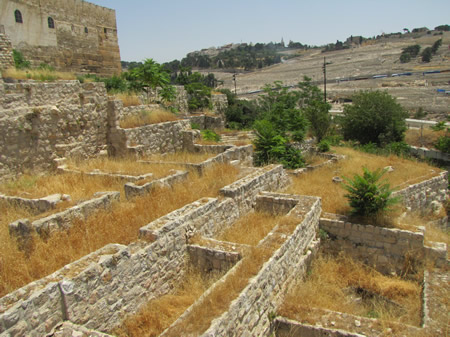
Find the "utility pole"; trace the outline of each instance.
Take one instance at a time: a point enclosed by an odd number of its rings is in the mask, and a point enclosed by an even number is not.
[[[323,69],[324,77],[324,100],[325,104],[327,100],[326,89],[326,65],[331,64],[333,63],[329,62],[326,62],[326,57],[324,57]]]
[[[236,73],[233,74],[233,78],[235,89],[235,95],[237,95],[236,79]]]

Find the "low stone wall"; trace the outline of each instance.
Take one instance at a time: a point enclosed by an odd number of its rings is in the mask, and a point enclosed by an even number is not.
[[[444,171],[437,176],[419,183],[413,184],[399,191],[394,192],[392,196],[400,196],[402,199],[402,203],[410,210],[432,211],[446,200],[448,184],[448,172]]]
[[[157,187],[171,187],[176,183],[187,179],[188,173],[187,171],[179,171],[171,170],[170,175],[166,177],[156,180],[150,182],[140,186],[130,182],[124,185],[124,189],[126,198],[129,199],[139,195],[143,195],[151,192],[151,190]]]
[[[44,238],[48,237],[52,232],[66,230],[71,227],[74,219],[79,219],[86,220],[91,214],[100,209],[108,209],[114,201],[120,201],[120,192],[101,192],[94,194],[95,198],[87,201],[58,213],[53,214],[47,217],[36,220],[30,223],[28,219],[19,220],[9,224],[9,231],[10,235],[18,238],[24,240],[31,238],[32,233],[35,232],[39,235]]]
[[[30,211],[35,215],[46,212],[54,208],[59,203],[66,200],[70,200],[70,196],[65,194],[55,194],[51,195],[41,198],[30,199],[19,197],[0,194],[0,199],[12,205],[19,206],[17,207],[25,208]]]
[[[266,192],[261,192],[256,198],[255,211],[264,212],[268,212],[275,215],[286,214],[295,206],[297,205],[301,197],[302,196],[296,195],[291,195],[278,193]]]
[[[336,329],[325,328],[320,326],[315,326],[307,324],[303,324],[295,321],[284,318],[276,318],[275,323],[274,322],[277,337],[320,337],[324,336],[331,337],[365,337],[365,335],[350,332],[342,330]]]
[[[281,165],[269,165],[262,168],[257,168],[254,172],[230,185],[225,187],[220,190],[221,195],[231,198],[236,201],[243,212],[247,212],[254,207],[255,200],[258,194],[263,191],[272,191],[284,188],[289,182],[288,176]]]
[[[207,272],[214,270],[217,271],[227,271],[241,259],[241,254],[236,251],[229,251],[215,248],[205,247],[198,245],[188,245],[188,250],[190,261],[192,264],[201,270]]]
[[[322,153],[318,153],[317,155],[324,158],[329,159],[322,163],[315,165],[309,165],[306,167],[288,171],[288,173],[297,176],[304,173],[317,169],[321,167],[334,164],[338,161],[345,158],[346,157],[342,155],[332,154]]]
[[[112,173],[106,173],[99,170],[95,170],[91,172],[84,172],[72,169],[68,169],[66,165],[65,166],[64,164],[57,167],[57,170],[61,172],[62,173],[67,173],[80,174],[89,176],[102,177],[107,177],[118,178],[124,180],[130,181],[134,181],[136,182],[144,179],[148,179],[153,177],[153,173],[149,173],[141,175],[131,175]]]
[[[224,122],[222,118],[221,117],[217,117],[205,115],[200,115],[202,116],[193,116],[189,117],[190,122],[193,123],[197,124],[200,128],[202,130],[207,129],[218,130],[222,130],[224,127]]]
[[[57,326],[52,333],[51,333],[45,337],[114,337],[114,336],[100,332],[88,329],[82,326],[71,323],[72,322],[65,321]]]
[[[450,162],[450,154],[445,153],[437,150],[431,149],[412,146],[410,146],[410,153],[415,156],[422,158],[427,158],[446,162]]]
[[[206,332],[201,336],[224,336],[228,335],[249,336],[269,336],[271,328],[270,314],[275,313],[282,302],[283,296],[292,283],[293,279],[301,277],[305,274],[308,266],[317,250],[318,242],[314,241],[321,209],[321,203],[319,198],[311,197],[304,197],[299,200],[299,209],[290,211],[304,219],[281,246],[264,265],[257,275],[251,279],[247,286],[231,304],[227,312],[214,320]]]
[[[401,274],[409,271],[404,269],[414,260],[419,261],[426,256],[436,263],[442,265],[446,259],[446,249],[427,247],[424,246],[424,236],[423,232],[414,232],[398,229],[378,227],[369,225],[363,225],[351,223],[340,219],[334,215],[324,214],[325,217],[320,219],[320,228],[329,234],[330,239],[323,242],[323,248],[327,251],[336,252],[344,252],[386,274],[394,273]]]

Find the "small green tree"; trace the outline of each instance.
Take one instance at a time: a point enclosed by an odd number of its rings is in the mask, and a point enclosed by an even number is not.
[[[406,124],[405,119],[408,115],[401,105],[397,103],[395,99],[385,91],[380,91],[362,91],[352,96],[353,104],[345,106],[342,118],[340,118],[343,134],[345,139],[358,141],[362,144],[373,143],[382,146],[389,143],[403,141],[406,128]]]
[[[433,52],[431,47],[428,47],[424,49],[421,55],[422,57],[422,62],[426,62],[427,63],[431,61]]]
[[[436,41],[431,48],[432,48],[432,54],[436,54],[438,50],[442,44],[442,39],[440,39]]]
[[[362,176],[357,174],[351,179],[344,177],[345,182],[342,186],[349,192],[344,196],[347,198],[352,209],[351,211],[352,215],[367,216],[374,215],[380,212],[388,211],[392,205],[396,204],[400,199],[396,197],[392,197],[392,191],[389,184],[385,181],[379,181],[386,171],[386,170],[377,169],[373,172],[364,167]]]
[[[191,83],[184,86],[188,95],[188,109],[191,111],[200,110],[198,109],[206,108],[210,107],[211,92],[211,88],[210,88],[203,84],[198,82],[194,82],[196,83]]]

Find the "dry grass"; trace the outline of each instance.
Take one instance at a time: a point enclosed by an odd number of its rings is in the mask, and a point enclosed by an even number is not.
[[[182,166],[172,165],[161,165],[138,162],[135,157],[125,157],[121,158],[107,157],[99,157],[94,159],[86,160],[72,158],[67,161],[68,168],[81,171],[82,172],[91,172],[95,170],[100,170],[101,172],[136,176],[151,173],[153,174],[153,178],[157,179],[168,175],[171,169],[180,169]]]
[[[151,301],[137,314],[125,319],[119,327],[113,331],[114,335],[120,337],[154,337],[158,336],[167,328],[190,306],[216,281],[223,275],[216,273],[210,273],[206,274],[197,270],[191,269],[173,292]]]
[[[395,171],[387,173],[382,177],[390,183],[391,188],[398,189],[402,189],[411,184],[419,182],[437,175],[442,171],[425,163],[413,161],[392,155],[386,157],[360,152],[350,148],[340,147],[334,149],[336,153],[345,155],[347,159],[341,160],[331,166],[325,166],[293,178],[293,182],[288,189],[286,193],[317,196],[322,197],[322,207],[324,212],[343,214],[347,214],[350,210],[347,199],[344,196],[346,192],[340,183],[332,183],[332,178],[336,176],[352,178],[354,174],[362,174],[362,168],[366,167],[370,170],[392,166]]]
[[[421,321],[421,287],[418,282],[408,281],[395,277],[388,277],[350,258],[341,255],[337,257],[321,256],[313,262],[312,270],[306,280],[300,282],[287,296],[279,314],[286,317],[298,318],[311,324],[316,322],[309,316],[313,308],[319,308],[352,314],[358,316],[377,318],[388,321],[397,321],[404,324],[419,326]],[[357,300],[363,294],[368,294],[361,300]]]
[[[124,93],[118,93],[114,94],[114,97],[122,101],[124,107],[134,106],[138,106],[142,104],[139,98],[136,93],[132,92],[128,92]]]
[[[231,226],[224,231],[217,239],[218,240],[250,245],[254,246],[270,232],[281,218],[267,213],[254,212],[242,217]]]
[[[216,284],[213,290],[198,303],[194,306],[189,314],[183,321],[169,329],[167,336],[201,335],[210,325],[212,320],[220,315],[228,309],[230,304],[242,291],[247,285],[250,278],[256,276],[263,265],[283,243],[286,237],[275,234],[267,238],[262,244],[252,248],[236,267],[231,270],[221,282]],[[291,233],[295,228],[300,220],[287,217],[280,218],[280,228],[283,233]]]
[[[42,81],[68,80],[75,80],[76,78],[75,73],[65,72],[53,71],[46,69],[21,70],[20,70],[13,68],[1,71],[4,78],[8,77],[23,80],[30,79]]]
[[[142,111],[138,114],[132,115],[126,117],[120,121],[120,128],[132,128],[139,127],[151,124],[155,124],[164,122],[175,121],[179,119],[175,114],[167,110],[160,109],[158,110],[146,111]]]
[[[184,151],[179,152],[170,153],[162,154],[154,154],[142,157],[141,159],[144,160],[162,162],[167,162],[188,163],[200,163],[212,157],[216,156],[216,154],[208,153],[195,153]]]
[[[64,194],[70,194],[72,201],[77,202],[83,200],[90,199],[95,192],[104,191],[123,191],[123,183],[120,179],[108,177],[95,177],[78,174],[66,173],[64,174],[57,174],[35,175],[25,174],[14,180],[8,181],[0,185],[0,193],[12,196],[18,196],[26,198],[39,198],[57,193]]]
[[[0,297],[34,280],[41,278],[78,259],[110,243],[128,244],[138,238],[138,232],[139,228],[156,219],[174,210],[203,197],[216,197],[220,188],[233,182],[238,178],[239,170],[231,165],[221,164],[207,170],[201,178],[192,173],[187,181],[177,184],[172,189],[160,188],[153,190],[151,194],[136,198],[132,201],[121,202],[114,205],[110,211],[99,211],[85,222],[76,222],[68,232],[53,234],[48,241],[35,240],[34,248],[28,258],[23,252],[18,250],[16,242],[10,238],[8,231],[7,224],[3,223],[0,227],[0,274]],[[71,190],[65,189],[65,193]]]
[[[417,129],[408,129],[406,132],[405,140],[408,144],[413,146],[420,147],[433,148],[435,143],[440,136],[445,136],[446,132],[445,130],[439,131],[434,131],[429,128],[424,128],[423,130]]]

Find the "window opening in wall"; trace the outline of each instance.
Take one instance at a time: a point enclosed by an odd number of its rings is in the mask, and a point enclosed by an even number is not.
[[[88,28],[86,27],[85,26],[84,31],[87,35],[88,31]]]
[[[15,16],[15,22],[18,23],[23,23],[23,20],[21,12],[19,10],[15,10],[14,14]]]
[[[104,34],[107,34],[107,28],[104,28]]]
[[[52,29],[56,28],[55,27],[55,26],[53,18],[49,17],[48,18],[48,27]]]

